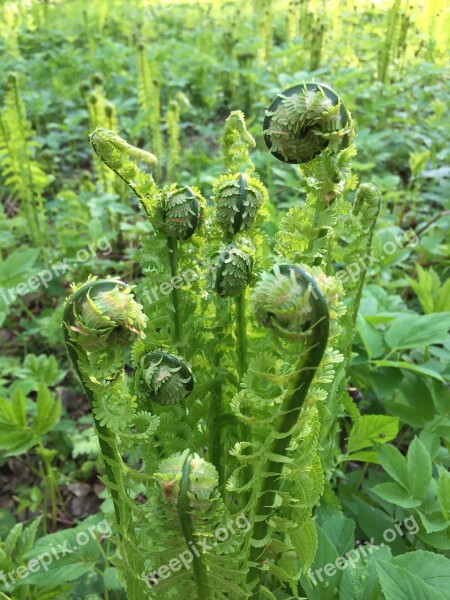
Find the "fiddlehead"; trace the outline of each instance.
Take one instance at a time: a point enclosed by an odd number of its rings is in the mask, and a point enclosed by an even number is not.
[[[164,352],[155,352],[147,353],[141,360],[139,366],[135,373],[134,388],[139,400],[144,404],[146,399],[163,405],[169,405],[176,404],[182,401],[193,391],[194,385],[192,374],[188,366],[175,356]]]
[[[254,251],[248,241],[242,239],[238,245],[231,243],[220,251],[217,257],[217,262],[215,284],[215,291],[222,297],[228,297],[239,296],[245,289],[251,281],[253,264],[253,259]]]
[[[253,171],[254,167],[249,155],[248,148],[254,148],[256,143],[253,137],[248,131],[246,127],[244,114],[240,111],[233,111],[227,119],[222,137],[222,146],[225,166],[227,170],[234,173],[242,170]]]
[[[310,161],[327,148],[335,152],[348,146],[351,142],[352,124],[350,115],[337,94],[325,84],[305,83],[298,86],[294,86],[278,96],[266,112],[266,117],[264,123],[264,136],[266,144],[271,153],[281,161],[296,164],[304,163]]]
[[[336,93],[325,85],[308,83],[290,89],[275,100],[266,115],[265,126],[265,137],[267,145],[275,157],[286,162],[299,163],[299,171],[303,177],[301,184],[307,195],[305,204],[293,206],[283,218],[277,236],[276,251],[288,261],[320,266],[325,260],[327,273],[331,272],[331,247],[340,209],[339,202],[344,191],[356,186],[356,179],[351,174],[351,161],[357,150],[352,143],[354,135],[353,122],[350,114]]]
[[[237,549],[240,542],[239,532],[235,532],[234,539],[223,543],[218,543],[214,533],[226,522],[227,513],[217,488],[218,484],[218,475],[213,465],[188,449],[161,461],[153,477],[155,484],[155,492],[149,501],[151,505],[150,526],[152,530],[152,546],[151,559],[145,576],[150,586],[155,584],[155,591],[150,587],[150,597],[173,599],[181,597],[191,600],[222,600],[229,597],[238,600],[246,598],[246,594],[239,588],[236,579],[243,576],[238,564],[239,556]],[[168,563],[177,554],[187,562],[186,567],[171,575],[169,579],[155,579],[156,571],[160,565]]]
[[[267,191],[265,187],[257,177],[241,173],[237,174],[224,175],[215,182],[213,190],[213,199],[216,204],[216,221],[219,226],[226,233],[234,235],[245,230],[252,228],[255,222],[259,210],[268,199]]]
[[[141,163],[151,168],[157,164],[158,160],[156,156],[144,150],[134,147],[125,140],[110,130],[97,128],[90,136],[90,142],[95,152],[104,163],[113,171],[126,182],[140,200],[145,212],[149,215],[153,206],[153,199],[157,191],[156,185],[153,178],[150,173],[145,173],[137,164]]]
[[[161,232],[167,237],[182,241],[189,240],[200,227],[203,221],[205,201],[197,188],[191,188],[187,186],[179,187],[174,184],[168,188],[163,189],[158,197],[153,222],[156,230]]]

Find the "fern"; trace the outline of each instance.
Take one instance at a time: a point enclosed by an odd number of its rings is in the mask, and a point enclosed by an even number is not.
[[[96,154],[134,191],[153,230],[142,241],[143,279],[137,291],[141,305],[132,290],[120,281],[91,279],[73,292],[65,310],[65,334],[69,353],[90,401],[104,464],[104,479],[112,498],[115,512],[118,553],[115,562],[123,576],[129,598],[244,599],[276,598],[275,594],[299,598],[298,580],[314,561],[318,542],[313,510],[322,497],[335,513],[341,510],[332,489],[337,457],[329,442],[339,433],[339,419],[344,407],[357,425],[360,414],[346,394],[346,374],[364,277],[347,282],[334,271],[335,263],[356,260],[369,251],[380,201],[378,190],[369,184],[359,186],[352,207],[343,197],[358,184],[351,173],[351,159],[355,155],[353,121],[339,97],[327,85],[306,83],[279,95],[267,113],[264,133],[267,146],[277,159],[299,164],[306,201],[287,212],[278,232],[275,261],[260,229],[266,215],[267,192],[248,154],[255,141],[246,128],[244,114],[235,110],[226,121],[223,137],[224,172],[214,183],[210,211],[199,190],[182,182],[159,188],[149,170],[155,168],[156,156],[134,147],[110,130],[96,129],[90,138]],[[238,528],[221,544],[216,536],[244,514],[248,529]],[[126,349],[130,350],[131,368],[126,368]],[[208,552],[197,551],[204,542]]]
[[[37,143],[32,140],[33,132],[26,116],[25,107],[20,94],[18,76],[14,73],[9,73],[3,109],[0,110],[0,166],[5,185],[11,189],[14,195],[15,199],[19,200],[27,223],[29,236],[37,247],[41,247],[43,237],[46,231],[47,226],[42,194],[52,180],[44,171],[35,156]]]

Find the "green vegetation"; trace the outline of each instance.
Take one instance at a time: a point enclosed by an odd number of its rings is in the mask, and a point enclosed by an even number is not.
[[[447,97],[448,11],[445,2],[340,2],[266,0],[252,3],[54,0],[6,0],[0,10],[0,239],[0,598],[4,600],[82,599],[290,600],[404,600],[450,598],[450,393],[449,189]]]

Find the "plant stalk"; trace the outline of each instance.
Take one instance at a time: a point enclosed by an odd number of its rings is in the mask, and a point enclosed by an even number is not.
[[[179,277],[179,255],[178,242],[175,238],[169,237],[167,239],[169,262],[172,279],[172,291],[171,296],[174,309],[172,338],[174,344],[179,344],[183,336],[183,325],[182,302],[181,289],[174,285],[175,278]]]

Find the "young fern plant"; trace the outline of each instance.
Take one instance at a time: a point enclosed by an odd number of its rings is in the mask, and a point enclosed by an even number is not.
[[[152,230],[143,240],[142,264],[145,277],[138,290],[144,305],[138,304],[130,287],[117,280],[91,280],[74,290],[65,310],[65,335],[70,356],[90,401],[100,442],[106,482],[113,502],[118,552],[114,560],[122,574],[128,599],[184,597],[188,600],[226,600],[303,597],[299,581],[314,560],[318,542],[313,510],[321,499],[336,505],[331,486],[337,465],[339,419],[345,409],[358,425],[359,412],[346,395],[348,365],[364,277],[344,279],[338,266],[369,252],[380,201],[378,190],[369,183],[359,186],[352,206],[343,194],[357,185],[351,171],[354,132],[351,116],[335,92],[323,84],[305,83],[280,94],[266,113],[264,136],[269,149],[279,160],[298,164],[307,201],[292,207],[282,220],[273,256],[262,233],[268,195],[248,154],[255,142],[240,111],[234,111],[226,121],[223,137],[224,172],[213,185],[209,211],[198,189],[176,183],[159,189],[151,174],[157,157],[133,146],[107,129],[94,130],[91,145],[106,165],[127,183],[139,199]],[[155,287],[166,283],[166,293],[156,298]]]

